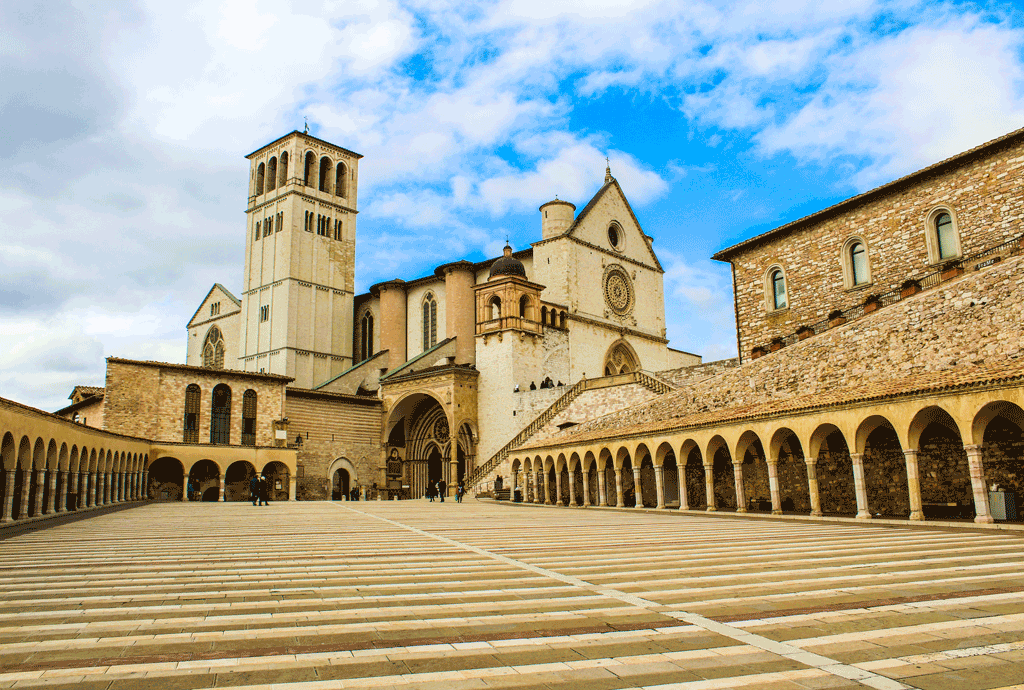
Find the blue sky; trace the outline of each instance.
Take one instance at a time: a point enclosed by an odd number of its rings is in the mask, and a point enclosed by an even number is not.
[[[336,2],[119,3],[111,9],[27,1],[0,6],[0,127],[7,135],[0,145],[0,330],[0,395],[50,410],[59,408],[75,383],[102,385],[106,355],[183,362],[186,322],[214,281],[240,290],[248,152],[309,121],[312,133],[365,155],[361,167],[357,277],[361,290],[382,279],[422,275],[441,262],[497,255],[507,233],[518,250],[539,237],[538,206],[556,195],[582,206],[603,182],[605,155],[663,262],[671,345],[715,359],[735,354],[729,269],[707,259],[716,250],[1024,126],[1024,12],[1009,3],[827,2],[498,1],[474,4],[347,0]]]

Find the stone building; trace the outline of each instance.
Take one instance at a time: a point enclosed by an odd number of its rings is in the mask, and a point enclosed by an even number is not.
[[[1019,307],[1024,297],[1024,187],[1024,130],[1019,130],[970,151],[719,252],[714,258],[732,263],[740,357],[735,366],[710,365],[658,373],[671,389],[619,411],[564,429],[555,426],[556,416],[514,446],[495,464],[529,500],[552,503],[663,507],[910,519],[972,517],[981,524],[1013,515],[1014,498],[1024,495],[1024,372],[1021,345],[1024,329]]]
[[[128,468],[127,496],[184,499],[189,481],[201,498],[239,500],[241,483],[252,472],[271,472],[279,498],[341,498],[354,488],[378,497],[418,497],[439,477],[487,492],[501,479],[523,500],[554,503],[919,519],[965,517],[992,523],[1024,490],[1024,327],[1021,320],[1024,129],[715,254],[733,267],[739,358],[711,363],[667,347],[661,264],[612,173],[582,210],[558,198],[541,206],[539,238],[528,247],[477,263],[459,259],[426,275],[383,281],[361,295],[353,291],[359,155],[296,131],[251,154],[244,285],[241,300],[216,283],[189,322],[186,366],[109,358],[105,388],[76,387],[69,404],[51,421],[12,403],[2,409],[6,518],[65,504],[111,501],[105,470]]]

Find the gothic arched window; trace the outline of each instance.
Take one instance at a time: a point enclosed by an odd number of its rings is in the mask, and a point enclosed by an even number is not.
[[[264,193],[265,163],[260,163],[257,168],[256,181],[256,195],[260,195]]]
[[[319,169],[319,185],[318,187],[319,191],[328,192],[330,191],[329,186],[329,176],[328,174],[331,167],[331,160],[326,156],[321,158]]]
[[[201,393],[200,387],[196,384],[190,384],[185,391],[185,397],[183,427],[183,442],[188,443],[198,443],[199,433],[199,420]]]
[[[282,186],[286,183],[288,175],[288,161],[289,159],[287,150],[280,155],[279,178],[278,186]]]
[[[306,186],[310,186],[314,172],[316,158],[314,152],[308,151],[305,157],[303,180],[303,184]]]
[[[364,361],[374,354],[373,332],[374,320],[371,312],[367,311],[363,316],[361,320],[360,329],[361,334],[360,361]]]
[[[242,424],[241,445],[255,446],[256,430],[257,402],[257,394],[254,390],[250,389],[244,392],[243,397]]]
[[[213,389],[212,398],[211,415],[210,442],[214,444],[230,444],[231,390],[226,384],[219,384]]]
[[[219,328],[213,326],[208,332],[204,343],[202,352],[203,358],[203,367],[220,369],[224,368],[224,360],[225,350],[223,338]]]
[[[424,300],[422,308],[423,350],[425,351],[436,344],[437,340],[437,304],[435,299],[432,294],[428,294]]]

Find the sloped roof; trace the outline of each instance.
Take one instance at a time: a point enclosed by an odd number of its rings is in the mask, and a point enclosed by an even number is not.
[[[214,283],[208,292],[200,302],[200,303],[193,315],[188,322],[189,327],[194,322],[200,311],[214,290],[220,289],[237,307],[241,308],[241,301],[230,292],[226,287],[219,283]]]
[[[860,205],[874,200],[932,177],[939,175],[983,157],[1001,148],[1024,142],[1024,127],[1007,134],[868,191],[850,198],[817,212],[755,236],[717,252],[711,258],[715,260],[726,262],[735,255],[752,246],[846,212]]]
[[[455,336],[439,342],[431,348],[408,360],[398,367],[381,377],[381,381],[386,380],[398,374],[429,355],[437,351],[444,346],[456,340]]]
[[[597,192],[577,215],[572,224],[560,235],[540,241],[547,241],[562,237],[568,236],[580,241],[575,235],[577,229],[586,217],[596,206],[601,197],[614,188],[618,192],[636,226],[639,230],[656,268],[660,271],[664,270],[652,246],[652,239],[645,233],[626,196],[615,178],[609,176],[608,180]]]

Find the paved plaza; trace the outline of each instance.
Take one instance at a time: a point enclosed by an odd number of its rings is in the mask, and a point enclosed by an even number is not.
[[[1009,688],[1024,683],[1024,539],[1014,534],[608,510],[515,506],[470,500],[465,503],[276,503],[261,509],[246,503],[152,504],[0,540],[0,686],[91,689],[262,688],[385,688],[455,690],[474,688],[773,688]]]

